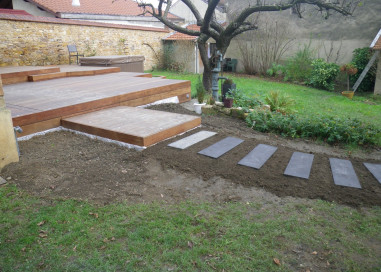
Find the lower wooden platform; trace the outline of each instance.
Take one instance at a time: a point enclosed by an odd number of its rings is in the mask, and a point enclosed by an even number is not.
[[[171,113],[146,109],[121,106],[77,116],[63,119],[62,126],[71,129],[103,137],[132,144],[146,147],[196,127],[201,124],[201,118],[196,116]]]
[[[144,77],[139,73],[133,73],[122,72],[109,74],[81,77],[69,77],[37,82],[29,82],[7,85],[3,86],[4,92],[4,96],[7,108],[11,110],[14,126],[20,126],[24,131],[19,137],[52,128],[60,126],[61,119],[99,110],[109,108],[120,106],[136,106],[148,104],[163,99],[177,96],[180,103],[190,100],[190,96],[191,88],[190,81],[163,79],[159,77],[150,78]]]

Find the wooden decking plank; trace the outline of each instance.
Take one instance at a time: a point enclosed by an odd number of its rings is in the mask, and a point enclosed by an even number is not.
[[[73,117],[63,119],[61,124],[65,127],[96,135],[112,139],[142,146],[148,146],[200,125],[201,121],[200,117],[170,113],[130,107],[120,106]]]

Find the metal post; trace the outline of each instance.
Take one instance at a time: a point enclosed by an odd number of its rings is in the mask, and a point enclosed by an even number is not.
[[[219,101],[218,100],[219,83],[218,81],[222,78],[218,76],[221,71],[222,55],[219,50],[218,52],[217,50],[215,59],[216,63],[216,67],[212,70],[212,92],[213,98],[215,101]]]
[[[15,127],[14,128],[14,136],[15,134],[16,143],[18,154],[20,157],[20,152],[18,142],[16,133],[21,133],[24,131],[20,128],[22,127],[17,126]]]

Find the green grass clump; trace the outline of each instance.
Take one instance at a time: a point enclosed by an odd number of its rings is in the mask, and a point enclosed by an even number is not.
[[[352,100],[344,97],[339,93],[330,92],[299,85],[280,82],[269,81],[265,79],[232,75],[228,75],[237,85],[241,99],[242,105],[248,104],[259,105],[265,102],[265,98],[271,96],[272,91],[278,92],[294,101],[292,106],[287,106],[287,111],[290,111],[300,120],[316,122],[320,119],[327,119],[338,120],[346,125],[337,128],[337,131],[342,131],[341,135],[334,136],[328,141],[334,143],[340,141],[343,143],[357,143],[366,145],[369,142],[366,138],[373,138],[369,141],[373,143],[374,128],[381,128],[381,96],[377,95],[356,93]],[[178,74],[162,71],[156,71],[152,74],[160,75],[164,75],[169,78],[192,80],[192,97],[196,95],[196,90],[193,89],[196,85],[198,75],[192,74]],[[356,135],[347,137],[345,133],[353,133],[351,122],[360,122],[360,130],[355,130]],[[371,127],[371,134],[360,136],[357,134],[362,131],[367,132],[366,127]],[[375,142],[380,146],[381,136],[376,134]],[[315,134],[317,133],[308,131],[304,134]],[[347,131],[341,130],[346,127],[350,129]],[[321,131],[325,128],[317,128]],[[323,140],[329,138],[323,136]],[[240,105],[236,101],[235,105]],[[307,124],[304,128],[308,128]]]

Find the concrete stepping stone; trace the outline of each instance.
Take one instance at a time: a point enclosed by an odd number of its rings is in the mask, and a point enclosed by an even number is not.
[[[311,169],[314,157],[314,156],[315,155],[306,153],[298,152],[294,152],[292,156],[284,173],[284,175],[298,177],[306,179],[308,179],[310,174]]]
[[[200,131],[196,133],[184,138],[174,142],[168,145],[168,146],[180,149],[185,149],[191,146],[208,138],[215,135],[217,133],[209,131]]]
[[[373,175],[378,181],[381,185],[381,164],[365,163],[364,164],[366,167]]]
[[[226,138],[204,149],[197,153],[210,157],[215,158],[217,158],[221,156],[234,148],[243,142],[243,140],[233,137],[226,137]]]
[[[274,154],[277,149],[278,148],[273,146],[262,144],[260,144],[254,148],[251,152],[238,162],[239,165],[247,166],[253,168],[260,169],[269,158]]]
[[[345,186],[355,188],[361,188],[361,186],[357,176],[351,162],[348,160],[339,159],[335,158],[330,158],[330,164],[333,176],[334,182],[337,185],[341,186]]]

